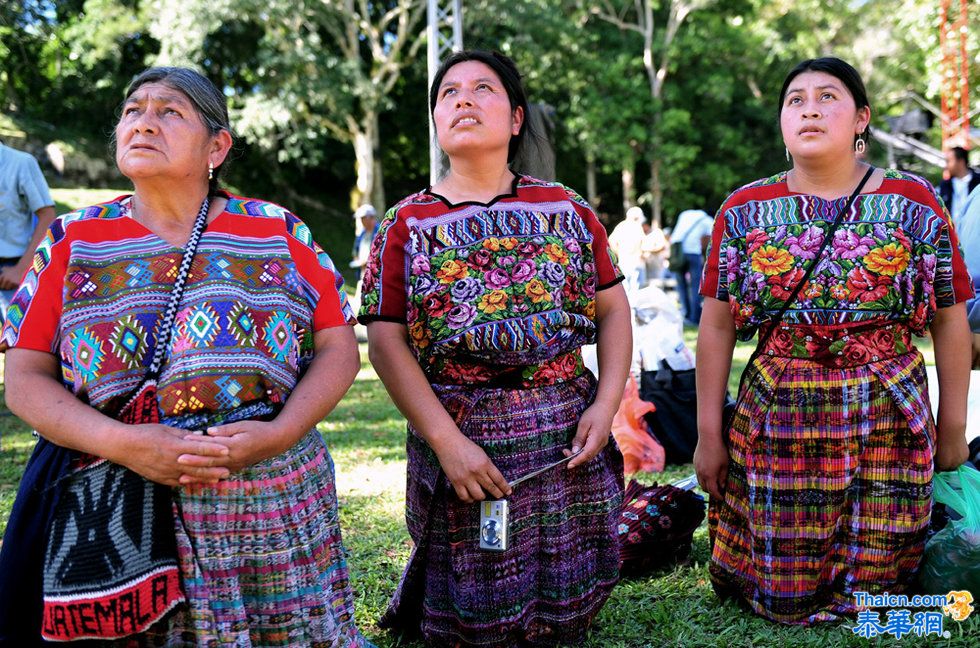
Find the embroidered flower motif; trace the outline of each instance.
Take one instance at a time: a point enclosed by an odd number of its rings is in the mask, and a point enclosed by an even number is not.
[[[518,252],[526,257],[533,257],[537,255],[541,252],[541,247],[539,244],[532,241],[524,241],[518,247]]]
[[[485,270],[491,267],[493,263],[493,255],[488,249],[479,249],[469,255],[466,262],[473,268],[481,270]]]
[[[544,263],[541,271],[541,275],[550,286],[557,287],[563,285],[566,277],[565,271],[560,264],[549,261]]]
[[[477,309],[471,304],[466,303],[455,305],[446,316],[446,323],[450,329],[460,329],[469,326],[475,318],[477,314]]]
[[[563,265],[567,265],[569,260],[568,255],[565,249],[558,245],[553,243],[548,243],[544,249],[545,253],[550,261],[562,264]]]
[[[789,253],[798,258],[807,259],[814,259],[825,238],[823,229],[817,226],[809,226],[798,236],[791,236],[786,239],[785,243],[788,249]]]
[[[494,237],[492,237],[483,241],[483,247],[488,250],[495,252],[500,250],[500,240]]]
[[[505,270],[501,268],[493,268],[484,275],[484,283],[492,290],[497,290],[505,288],[511,285],[512,281],[509,273]]]
[[[438,281],[443,284],[448,284],[460,279],[467,277],[469,274],[469,269],[466,263],[453,259],[449,259],[442,263],[440,269],[436,274]]]
[[[429,258],[422,254],[420,254],[413,257],[411,266],[413,274],[418,274],[427,273],[431,270]]]
[[[861,266],[856,266],[848,273],[847,282],[847,287],[851,292],[853,300],[868,302],[879,300],[887,294],[891,285],[891,277],[874,274]]]
[[[873,238],[866,236],[858,236],[854,231],[847,229],[843,229],[835,232],[832,244],[835,256],[850,260],[864,257],[875,243]]]
[[[749,255],[751,255],[757,250],[769,241],[769,237],[763,228],[750,230],[746,235],[746,240]]]
[[[523,259],[515,264],[511,271],[511,277],[514,284],[524,283],[532,278],[536,273],[536,268],[534,262],[528,259]]]
[[[530,298],[533,303],[538,303],[544,301],[552,301],[552,297],[550,293],[544,285],[538,278],[533,278],[525,287],[525,293]]]
[[[440,317],[450,310],[452,303],[449,294],[443,293],[433,293],[426,296],[422,302],[422,308],[433,317]]]
[[[508,299],[506,293],[501,290],[494,290],[489,293],[485,294],[480,298],[478,306],[479,309],[489,315],[506,308]]]
[[[867,269],[881,275],[894,276],[904,270],[908,265],[910,256],[908,250],[900,244],[894,243],[889,243],[881,247],[872,250],[863,258]]]
[[[767,276],[775,275],[787,272],[792,267],[794,259],[788,252],[771,245],[764,245],[757,250],[752,256],[752,269]]]
[[[811,300],[821,296],[823,293],[824,288],[822,284],[810,282],[809,280],[802,290],[804,297]]]
[[[413,282],[413,293],[416,295],[426,295],[439,287],[439,284],[432,279],[431,275],[424,274],[416,277]]]
[[[472,301],[482,294],[484,290],[482,282],[472,277],[468,277],[453,283],[450,290],[453,298],[456,302],[468,302]]]
[[[850,296],[850,292],[846,286],[842,284],[836,284],[829,289],[830,296],[839,301],[845,300]]]
[[[415,346],[420,349],[426,348],[430,342],[425,328],[420,321],[416,321],[409,326],[408,329],[409,334]]]
[[[796,287],[803,278],[805,271],[800,268],[793,268],[791,272],[771,276],[768,281],[772,296],[777,299],[784,301],[789,299]]]

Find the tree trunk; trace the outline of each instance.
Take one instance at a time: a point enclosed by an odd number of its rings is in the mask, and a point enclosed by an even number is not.
[[[635,174],[634,169],[630,166],[624,166],[621,172],[622,185],[623,189],[623,213],[632,206],[636,205],[636,197]]]
[[[658,227],[662,226],[662,190],[660,174],[661,162],[659,158],[655,154],[650,164],[650,189],[652,200],[652,221],[654,225]]]
[[[593,155],[587,155],[586,180],[586,187],[587,201],[594,210],[598,209],[597,181],[596,172],[596,162]]]
[[[384,209],[384,193],[381,184],[381,166],[378,154],[379,138],[378,115],[376,111],[370,111],[360,120],[353,135],[356,163],[356,184],[352,198],[352,205],[358,205],[370,203],[379,211]]]
[[[375,169],[373,139],[371,134],[360,129],[353,133],[353,141],[355,153],[356,182],[352,197],[352,205],[358,206],[370,201],[374,187],[375,180],[374,175]]]

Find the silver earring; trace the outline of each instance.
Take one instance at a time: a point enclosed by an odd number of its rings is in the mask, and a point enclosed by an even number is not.
[[[866,143],[863,138],[859,136],[856,140],[854,144],[854,150],[856,155],[863,155],[865,152],[867,147]]]
[[[788,151],[788,147],[785,147],[785,156],[787,161],[790,161],[791,159],[790,152]]]
[[[214,167],[213,162],[209,161],[208,170],[208,179],[210,182],[213,178],[214,171]]]

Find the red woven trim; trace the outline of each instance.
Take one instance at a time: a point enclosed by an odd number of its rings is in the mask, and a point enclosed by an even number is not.
[[[45,597],[42,630],[42,638],[51,641],[67,641],[92,638],[115,639],[146,631],[154,623],[158,621],[176,605],[185,599],[180,588],[179,572],[176,567],[168,567],[146,575],[133,582],[111,591],[74,594],[57,599]]]

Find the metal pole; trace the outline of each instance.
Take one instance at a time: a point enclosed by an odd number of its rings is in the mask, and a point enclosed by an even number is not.
[[[462,50],[462,13],[461,0],[427,0],[427,47],[428,87],[430,87],[440,64],[449,53]],[[438,145],[434,126],[430,114],[429,118],[430,160],[430,184],[435,184],[445,174],[442,165],[442,153]]]

